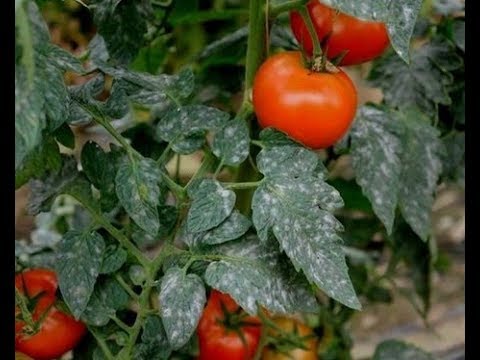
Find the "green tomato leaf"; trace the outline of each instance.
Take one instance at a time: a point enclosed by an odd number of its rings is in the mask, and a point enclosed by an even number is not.
[[[291,145],[302,146],[294,140],[287,136],[288,135],[273,128],[266,128],[261,131],[259,137],[263,144],[268,148],[272,147],[281,146]]]
[[[120,269],[127,260],[127,252],[121,247],[117,245],[109,245],[105,250],[103,257],[102,265],[100,271],[101,274],[106,274],[113,273]]]
[[[152,235],[157,233],[159,229],[158,209],[160,194],[160,190],[158,182],[161,178],[161,174],[157,165],[153,160],[146,158],[140,158],[138,159],[132,159],[123,161],[119,166],[115,180],[115,187],[118,198],[129,215],[141,229]]]
[[[209,265],[205,273],[205,281],[211,286],[223,292],[230,294],[240,306],[253,315],[257,314],[257,303],[265,307],[270,311],[281,314],[290,314],[298,311],[313,312],[317,311],[317,304],[311,288],[303,275],[295,271],[285,257],[281,255],[274,241],[263,243],[254,236],[250,236],[241,239],[223,244],[209,249],[209,253],[221,254],[229,257],[224,260],[213,262]]]
[[[220,128],[229,118],[228,114],[215,108],[199,105],[189,105],[181,107],[175,108],[167,112],[160,120],[157,125],[157,137],[165,141],[170,142],[174,151],[183,154],[189,154],[199,149],[205,141],[205,135],[208,130]]]
[[[141,342],[135,345],[134,351],[133,355],[134,359],[143,360],[166,360],[170,358],[172,350],[167,338],[163,324],[159,316],[153,315],[149,315],[145,321],[141,338]]]
[[[357,113],[356,120],[350,132],[352,164],[355,171],[357,183],[361,186],[365,195],[371,202],[374,212],[384,224],[389,234],[391,232],[398,200],[398,193],[400,185],[400,178],[402,167],[402,153],[403,149],[401,137],[403,130],[400,123],[389,113],[369,106],[361,108]]]
[[[17,189],[28,182],[31,179],[43,179],[50,174],[58,172],[62,166],[62,158],[57,144],[53,138],[49,137],[50,138],[44,138],[42,142],[32,151],[27,155],[21,165],[17,170],[15,174],[15,188]]]
[[[159,229],[157,233],[153,235],[146,232],[133,223],[132,226],[133,231],[131,236],[133,241],[140,247],[144,248],[156,245],[160,241],[166,236],[170,234],[174,227],[176,223],[178,215],[178,211],[176,207],[167,205],[163,205],[158,207],[159,217]]]
[[[189,233],[196,233],[206,231],[217,226],[225,220],[231,213],[235,204],[236,196],[234,192],[230,190],[224,189],[218,181],[211,179],[205,179],[196,186],[188,188],[188,195],[193,200],[187,216],[186,226]]]
[[[422,118],[423,115],[416,111],[398,113],[404,120],[407,132],[404,140],[403,163],[402,173],[400,181],[402,185],[399,189],[399,206],[405,219],[416,233],[425,241],[430,233],[431,223],[430,215],[432,206],[434,201],[434,195],[439,177],[442,169],[442,164],[441,159],[444,153],[444,148],[439,138],[440,132],[435,128],[429,125],[426,119]]]
[[[398,340],[386,340],[379,344],[376,349],[372,360],[434,360],[433,356],[429,354],[415,346]]]
[[[234,119],[225,125],[220,131],[216,133],[212,146],[213,153],[220,159],[223,164],[233,166],[239,165],[248,157],[250,148],[250,142],[249,131],[246,122],[237,120]]]
[[[165,329],[169,342],[173,349],[178,349],[185,345],[193,334],[196,328],[206,302],[205,288],[202,279],[198,276],[194,274],[185,274],[181,268],[172,268],[167,271],[162,279],[160,288],[159,299],[160,312]]]
[[[297,270],[302,270],[309,281],[317,285],[331,297],[352,308],[359,309],[360,305],[348,275],[348,270],[341,245],[342,241],[337,232],[343,229],[341,223],[330,212],[343,206],[343,202],[338,192],[316,175],[317,161],[308,150],[303,151],[286,146],[262,150],[257,158],[258,169],[266,175],[263,184],[255,191],[252,202],[253,222],[261,241],[267,241],[270,229]]]
[[[246,233],[251,226],[251,222],[248,218],[241,214],[238,210],[234,209],[232,213],[219,225],[207,231],[196,233],[184,233],[182,239],[189,247],[193,248],[205,245],[214,245],[237,239]]]
[[[451,101],[448,91],[454,80],[450,71],[457,69],[462,66],[462,61],[451,44],[445,41],[436,39],[429,42],[413,52],[410,65],[406,64],[391,53],[381,58],[372,69],[369,75],[369,79],[373,85],[381,87],[384,93],[384,100],[389,106],[401,108],[416,107],[427,114],[433,114],[437,112],[436,108],[437,104],[450,105]]]
[[[147,21],[149,14],[149,2],[145,1],[128,1],[109,0],[96,3],[94,10],[94,20],[98,27],[98,32],[104,39],[110,55],[115,62],[122,65],[128,65],[134,58],[143,45],[144,39],[144,35],[147,31]]]
[[[99,327],[104,326],[108,323],[111,317],[115,315],[116,311],[123,308],[128,304],[129,296],[126,292],[116,280],[112,278],[100,279],[95,286],[95,289],[81,318],[82,320],[91,325]]]
[[[75,318],[78,319],[85,310],[93,290],[102,265],[102,256],[105,250],[105,244],[102,236],[95,232],[86,233],[77,231],[69,231],[64,236],[59,244],[56,271],[58,275],[60,289],[64,299]]]

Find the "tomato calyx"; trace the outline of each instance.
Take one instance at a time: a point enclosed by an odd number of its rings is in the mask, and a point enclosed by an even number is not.
[[[229,310],[222,300],[220,302],[220,306],[222,313],[221,317],[216,319],[217,324],[221,325],[223,327],[228,331],[232,331],[238,335],[244,345],[247,346],[247,341],[244,335],[243,329],[246,327],[251,327],[260,326],[260,323],[251,321],[251,317],[240,307],[233,311]]]

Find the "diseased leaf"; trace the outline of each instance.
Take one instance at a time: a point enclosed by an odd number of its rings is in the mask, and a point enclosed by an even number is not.
[[[301,146],[299,144],[285,134],[275,129],[270,127],[265,129],[261,131],[259,137],[263,144],[267,147],[284,146],[288,145],[292,145]]]
[[[261,242],[254,236],[250,236],[226,243],[209,249],[208,253],[224,254],[228,259],[210,263],[205,273],[205,280],[211,286],[223,292],[230,294],[240,306],[253,315],[257,314],[257,302],[273,313],[290,314],[298,311],[313,312],[317,311],[317,303],[310,287],[303,274],[296,272],[285,258],[281,255],[275,242],[271,241],[265,243]]]
[[[31,151],[22,163],[21,167],[18,168],[15,174],[15,188],[17,189],[28,182],[31,179],[42,179],[49,174],[55,173],[61,169],[62,165],[62,158],[57,144],[53,138],[46,138],[32,151]]]
[[[56,271],[58,275],[59,287],[64,299],[75,318],[79,318],[86,308],[102,265],[102,256],[105,249],[105,244],[103,238],[97,232],[91,232],[87,233],[76,231],[69,231],[64,236],[59,245]]]
[[[109,53],[112,59],[118,64],[127,65],[131,62],[143,45],[144,39],[144,35],[147,31],[147,18],[149,14],[149,2],[145,1],[133,1],[129,0],[119,2],[116,0],[97,1],[94,11],[94,20],[98,27],[99,34],[104,38]]]
[[[404,139],[403,164],[401,180],[402,185],[399,189],[399,206],[406,220],[417,234],[425,241],[430,233],[431,225],[430,214],[434,199],[434,194],[441,171],[442,167],[441,158],[444,152],[443,144],[439,140],[440,132],[428,124],[426,119],[421,120],[423,115],[415,111],[399,113],[405,120],[407,131],[406,138]]]
[[[113,273],[120,269],[123,265],[127,259],[127,252],[121,247],[117,245],[108,245],[103,255],[103,259],[100,271],[101,274],[106,274]]]
[[[159,218],[159,229],[157,233],[153,235],[150,234],[141,229],[133,223],[133,231],[131,236],[133,241],[140,247],[147,247],[156,245],[160,241],[172,231],[176,223],[178,215],[178,210],[173,206],[166,205],[158,206]]]
[[[429,354],[415,346],[398,340],[386,340],[379,344],[376,349],[372,360],[434,360],[433,356]]]
[[[188,105],[181,107],[175,108],[167,112],[160,120],[157,125],[157,137],[165,141],[170,142],[173,150],[181,154],[189,154],[199,149],[205,143],[205,135],[208,130],[220,128],[227,120],[229,116],[228,114],[215,108],[199,105]]]
[[[371,202],[375,213],[385,225],[387,232],[391,233],[396,208],[399,206],[405,218],[419,236],[425,240],[430,231],[430,213],[433,202],[433,196],[441,170],[441,160],[444,153],[444,148],[439,138],[439,132],[428,123],[423,114],[416,110],[411,109],[395,112],[370,106],[365,106],[359,111],[359,115],[350,132],[352,143],[351,154],[358,184],[362,187],[363,192]]]
[[[317,165],[308,151],[295,150],[295,156],[288,160],[284,160],[284,154],[290,151],[288,145],[262,150],[257,159],[259,170],[266,175],[263,184],[255,191],[252,202],[253,222],[261,241],[267,241],[270,229],[297,270],[302,270],[310,281],[318,286],[331,297],[352,308],[359,309],[360,305],[356,296],[348,275],[348,270],[341,244],[342,240],[336,233],[342,229],[342,224],[329,212],[343,206],[343,202],[338,192],[316,175]],[[287,171],[288,166],[278,166],[285,163],[294,168]]]
[[[391,53],[381,58],[375,65],[369,75],[371,83],[382,88],[384,95],[384,100],[388,105],[400,108],[417,107],[427,114],[436,113],[436,104],[450,105],[451,101],[448,90],[454,80],[450,71],[457,69],[462,65],[462,60],[457,54],[453,46],[444,40],[434,39],[414,51],[409,66]]]
[[[403,128],[393,114],[370,106],[358,110],[355,122],[350,132],[352,164],[355,171],[357,183],[362,187],[364,193],[371,203],[375,213],[384,224],[389,234],[391,232],[398,200],[398,192],[401,185],[400,178],[402,167],[402,158],[403,148],[401,136]]]
[[[160,170],[157,165],[153,160],[146,158],[125,160],[119,165],[115,180],[116,193],[120,202],[129,215],[138,226],[148,233],[153,235],[157,233],[159,229],[159,223],[157,206],[159,205],[160,191],[158,183],[161,178]]]
[[[81,318],[84,321],[91,325],[99,327],[104,326],[108,323],[111,317],[115,315],[116,311],[126,306],[129,300],[129,296],[126,292],[114,278],[100,279],[95,286],[95,289]]]
[[[182,239],[190,247],[196,247],[204,245],[214,245],[237,239],[247,232],[251,225],[251,221],[237,210],[235,208],[232,213],[219,225],[208,231],[193,234],[189,233],[184,233]]]
[[[220,131],[216,133],[213,143],[212,148],[213,153],[220,159],[223,164],[233,166],[239,165],[248,158],[250,147],[250,142],[249,131],[246,122],[234,119],[225,125]]]
[[[141,342],[135,345],[133,357],[139,360],[165,360],[169,359],[172,350],[167,338],[162,322],[159,316],[153,315],[149,315],[145,321],[141,338]]]
[[[221,223],[229,216],[233,209],[235,202],[236,196],[234,192],[230,190],[224,189],[218,181],[211,179],[205,179],[196,186],[188,188],[188,195],[193,200],[187,216],[187,220],[186,224],[188,233],[196,233],[209,230],[217,226]]]
[[[196,328],[206,302],[206,298],[204,284],[200,277],[194,274],[185,274],[183,270],[179,268],[170,268],[165,274],[161,282],[159,297],[160,312],[165,329],[169,342],[173,349],[178,349],[185,345],[193,334]]]

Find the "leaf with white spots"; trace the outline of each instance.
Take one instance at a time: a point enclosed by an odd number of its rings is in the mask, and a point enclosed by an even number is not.
[[[178,349],[186,344],[195,331],[206,301],[205,288],[202,280],[198,275],[192,274],[185,274],[181,268],[171,268],[165,274],[161,282],[159,297],[159,302],[160,312],[169,342],[173,349]]]
[[[314,172],[319,161],[317,156],[314,152],[299,146],[277,146],[272,148],[268,148],[261,151],[257,158],[257,165],[259,169],[265,176],[269,176],[277,174],[281,174],[295,176],[305,174],[303,173],[310,174]]]
[[[220,131],[216,133],[212,146],[213,153],[220,159],[223,164],[233,166],[239,165],[241,163],[248,157],[250,148],[250,142],[249,131],[246,122],[237,120],[234,119],[225,125]]]
[[[190,247],[196,247],[204,245],[212,245],[219,244],[239,238],[247,232],[251,225],[251,221],[245,216],[235,209],[221,224],[205,232],[195,233],[184,233],[182,240]]]
[[[259,137],[262,143],[268,148],[278,146],[292,145],[301,146],[301,145],[291,138],[286,134],[276,129],[270,127],[264,129],[260,132]]]
[[[223,292],[230,294],[240,306],[253,315],[257,313],[257,302],[273,313],[282,314],[290,314],[298,311],[307,312],[315,312],[318,307],[312,290],[303,274],[296,272],[286,258],[280,254],[277,243],[271,241],[264,243],[260,242],[256,236],[251,236],[210,248],[208,253],[220,254],[229,257],[224,260],[211,263],[205,273],[205,280],[211,286]]]
[[[194,88],[194,76],[192,71],[188,68],[181,71],[177,74],[171,75],[162,74],[158,75],[131,71],[121,67],[115,68],[102,63],[101,70],[114,77],[131,102],[149,106],[155,105],[156,107],[164,110],[174,106],[178,106],[181,101],[186,99],[192,92]]]
[[[159,229],[158,209],[160,194],[160,188],[158,183],[161,178],[161,173],[155,161],[147,158],[136,158],[129,161],[126,160],[120,164],[115,179],[116,193],[121,203],[129,215],[138,226],[148,233],[152,234],[156,234]]]
[[[357,183],[361,186],[365,195],[370,201],[375,213],[385,226],[388,233],[391,233],[398,200],[398,190],[400,186],[400,177],[402,165],[402,142],[400,137],[403,129],[393,114],[384,111],[371,106],[364,106],[358,111],[355,123],[350,132],[352,164],[355,171]]]
[[[141,342],[136,344],[134,349],[133,358],[137,360],[166,360],[170,358],[172,350],[167,338],[163,324],[159,316],[155,315],[149,315],[145,321],[141,338]]]
[[[328,0],[327,3],[343,12],[350,14],[362,19],[380,21],[386,24],[391,44],[397,53],[405,62],[409,62],[409,53],[410,41],[421,6],[423,0],[370,0],[359,2],[354,2],[347,0]]]
[[[234,192],[230,190],[224,189],[218,181],[211,179],[207,179],[200,182],[197,186],[193,186],[188,189],[188,196],[192,199],[192,203],[188,213],[186,226],[189,233],[194,233],[206,231],[217,226],[225,220],[231,213],[234,207],[236,196]]]
[[[445,149],[439,138],[440,132],[435,128],[428,124],[428,119],[421,118],[423,115],[417,111],[405,111],[399,114],[403,119],[407,131],[404,140],[403,165],[401,180],[401,186],[399,190],[399,207],[405,219],[416,233],[425,241],[430,232],[431,226],[431,220],[430,215],[434,199],[434,195],[439,177],[442,169],[442,159]]]
[[[56,271],[58,275],[59,287],[65,301],[75,318],[79,318],[86,308],[102,265],[102,260],[105,249],[105,244],[101,235],[95,232],[89,232],[69,231],[64,236],[58,247],[58,257],[56,267]]]
[[[258,156],[257,161],[260,171],[266,175],[261,186],[255,192],[252,200],[253,222],[261,241],[267,241],[271,230],[280,244],[281,248],[288,256],[297,270],[302,270],[308,279],[319,287],[331,297],[354,309],[361,308],[349,277],[344,254],[341,246],[342,241],[337,232],[343,230],[341,223],[330,212],[343,206],[343,202],[338,191],[316,176],[318,158],[314,158],[308,150],[302,151],[294,147],[283,146],[262,150]]]
[[[436,113],[438,104],[451,105],[449,90],[454,81],[451,71],[457,69],[462,66],[462,61],[453,45],[442,39],[434,39],[413,51],[410,65],[406,64],[397,57],[392,54],[383,57],[377,61],[369,75],[369,79],[373,85],[383,88],[384,100],[387,105],[400,108],[416,107],[428,114]]]
[[[82,321],[94,326],[105,326],[109,321],[111,317],[115,315],[116,311],[123,308],[128,304],[129,296],[118,282],[118,281],[112,278],[106,278],[98,281],[95,286],[95,289],[84,312],[81,317]]]
[[[373,356],[372,360],[434,360],[434,357],[430,354],[419,348],[411,344],[402,341],[396,340],[386,340],[378,345]]]
[[[157,125],[156,133],[158,138],[171,143],[172,149],[176,152],[183,154],[189,154],[200,148],[204,144],[207,131],[211,129],[220,129],[229,118],[229,114],[215,108],[202,105],[188,105],[175,108],[167,112],[160,120]]]
[[[115,272],[121,268],[127,259],[127,254],[126,250],[121,247],[117,245],[108,245],[104,253],[102,264],[100,272],[102,274],[107,274]]]

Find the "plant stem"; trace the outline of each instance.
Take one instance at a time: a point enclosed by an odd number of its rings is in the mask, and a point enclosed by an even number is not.
[[[245,80],[245,94],[244,101],[247,99],[253,84],[254,77],[258,68],[262,62],[265,52],[266,45],[265,42],[266,36],[265,31],[264,0],[250,0],[249,15],[249,29],[247,45]]]
[[[185,196],[185,192],[184,188],[179,185],[174,181],[166,174],[162,172],[162,178],[169,189],[173,192],[177,199],[183,199]]]
[[[35,329],[35,323],[33,319],[32,315],[28,309],[26,300],[24,295],[15,287],[15,291],[16,303],[19,307],[20,308],[23,320],[27,325],[29,327],[33,330]]]
[[[187,189],[196,179],[200,178],[205,175],[213,164],[215,160],[214,156],[213,156],[209,150],[206,150],[205,153],[204,159],[200,167],[192,177],[187,184],[184,189]]]
[[[318,58],[322,56],[322,50],[320,44],[320,42],[317,35],[311,18],[306,6],[303,6],[299,11],[302,18],[305,23],[312,41],[313,45],[313,57],[314,59]]]
[[[111,352],[106,342],[92,327],[88,327],[89,332],[92,334],[96,341],[98,345],[107,359],[108,360],[114,360],[115,358]]]
[[[116,279],[123,288],[134,300],[138,300],[139,297],[131,288],[125,281],[120,273],[116,272],[115,277]]]
[[[162,153],[162,155],[158,158],[157,163],[158,165],[162,166],[167,158],[171,150],[172,144],[172,142],[169,142],[167,146]]]
[[[269,14],[271,18],[275,18],[276,17],[280,14],[291,10],[297,9],[306,4],[308,0],[288,0],[290,1],[285,1],[277,5],[272,4],[271,6],[270,4]]]
[[[263,180],[259,180],[261,181],[250,182],[236,183],[222,183],[223,186],[229,189],[239,189],[239,190],[256,188],[262,184],[263,182]]]

